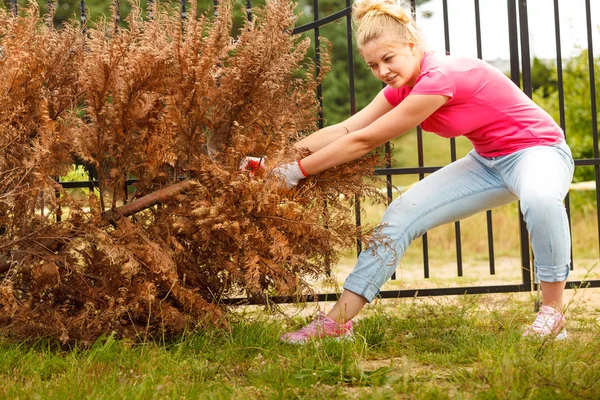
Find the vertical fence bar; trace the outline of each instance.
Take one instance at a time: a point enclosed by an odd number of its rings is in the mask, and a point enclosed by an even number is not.
[[[9,0],[9,6],[10,12],[13,17],[16,17],[18,14],[18,5],[17,0]]]
[[[527,0],[518,0],[519,27],[520,41],[521,48],[522,88],[524,92],[528,97],[532,98],[532,88],[531,69],[530,54],[528,24],[527,5]],[[523,275],[528,277],[527,282],[524,278],[524,282],[531,288],[532,262],[530,255],[530,248],[528,232],[521,211],[519,211],[519,219],[521,244]]]
[[[320,49],[320,29],[317,25],[314,30],[315,40],[315,57],[316,75],[319,76],[321,70]],[[318,124],[319,129],[323,129],[323,101],[322,84],[319,84],[317,88],[317,95],[319,103]],[[318,0],[314,0],[313,5],[313,15],[314,21],[319,21],[319,5]]]
[[[560,17],[558,0],[554,0],[555,41],[556,51],[557,84],[558,94],[560,126],[564,133],[566,138],[567,133],[565,115],[565,102],[563,76],[562,54],[560,25]],[[565,204],[569,226],[569,231],[571,234],[571,214],[570,195],[568,192],[565,199]],[[574,267],[573,260],[573,249],[571,245],[571,257],[570,268],[572,271]]]
[[[354,62],[352,30],[352,21],[350,13],[346,15],[346,27],[347,25],[346,33],[347,37],[348,59],[348,70],[350,97],[350,114],[353,115],[356,113],[356,106],[355,83]],[[351,7],[351,0],[346,0],[346,6],[347,8]]]
[[[563,78],[562,49],[561,43],[560,22],[560,17],[558,0],[554,0],[554,9],[555,31],[556,58],[557,60],[557,75],[558,97],[559,104],[560,126],[566,134],[565,105],[564,87]]]
[[[129,203],[128,202],[128,195],[129,181],[128,177],[126,173],[124,173],[123,189],[123,193],[124,197],[123,200],[123,204]],[[116,204],[116,200],[115,198],[115,202]]]
[[[391,204],[393,198],[393,194],[392,187],[393,189],[392,174],[386,174],[386,187],[387,205]],[[384,145],[385,159],[385,168],[392,168],[391,161],[392,157],[391,142],[387,141]],[[391,280],[396,280],[397,276],[395,270],[391,277]],[[386,83],[385,85],[382,81],[382,88],[386,88]]]
[[[519,24],[520,30],[521,52],[522,78],[523,90],[528,97],[532,98],[532,87],[531,62],[529,40],[528,23],[527,0],[519,0]]]
[[[450,49],[449,28],[449,24],[448,7],[447,0],[442,0],[443,12],[444,35],[445,49],[446,55],[450,55]]]
[[[154,18],[154,7],[155,1],[153,0],[147,0],[146,9],[147,16],[148,20],[153,20]]]
[[[187,4],[186,0],[181,0],[180,3],[180,12],[181,26],[181,30],[182,34],[185,34],[185,25],[187,18]]]
[[[390,174],[386,175],[386,194],[388,199],[388,203],[389,205],[392,201],[393,197],[392,186],[393,188],[392,181],[392,176],[393,175]],[[391,162],[391,146],[390,142],[386,142],[385,145],[386,164],[386,168],[390,168],[392,167]]]
[[[321,68],[320,53],[320,30],[318,26],[314,28],[315,42],[315,57],[316,75],[319,76]],[[323,128],[323,111],[322,86],[320,83],[317,88],[317,95],[319,103],[319,111],[318,118],[319,116],[318,125],[319,129]],[[314,0],[313,5],[313,16],[315,22],[319,19],[318,0]]]
[[[87,173],[88,177],[88,188],[90,196],[94,194],[94,178],[96,173],[94,167],[90,164],[76,158],[75,165],[82,165]],[[81,32],[83,36],[84,44],[85,42],[85,36],[87,32],[87,12],[85,0],[80,0],[79,5],[80,12]],[[86,123],[91,122],[89,116],[86,112],[83,116],[83,119]]]
[[[445,51],[446,55],[451,55],[450,45],[449,28],[449,24],[448,5],[447,0],[443,0],[442,4],[443,6],[443,15],[444,33]],[[456,161],[456,143],[455,138],[451,138],[450,141],[451,157],[451,161]]]
[[[493,233],[493,228],[492,211],[487,209],[486,214],[486,220],[488,236],[488,249],[489,267],[490,275],[495,275],[495,259]]]
[[[56,5],[53,0],[48,0],[46,3],[46,13],[44,16],[44,21],[46,25],[49,29],[53,29],[53,20],[55,13]],[[57,223],[62,221],[62,208],[59,202],[60,200],[60,191],[55,189],[55,199],[57,200],[57,204],[55,212],[55,220]],[[41,210],[42,216],[44,213],[44,203],[42,198]],[[60,184],[60,177],[55,177],[56,182]]]
[[[357,195],[354,199],[355,207],[355,222],[357,226],[361,226],[361,212],[360,201]],[[360,254],[362,250],[362,242],[358,238],[356,242],[357,250],[357,254]]]
[[[392,187],[392,175],[387,173],[386,178],[386,187],[387,205],[391,204],[393,198]],[[391,144],[389,141],[385,143],[385,160],[386,158],[385,164],[386,168],[391,168]],[[392,280],[396,280],[396,273],[395,270],[391,277]]]
[[[56,0],[48,0],[46,3],[46,12],[44,20],[49,29],[54,27],[53,22],[57,4],[54,1]]]
[[[518,32],[517,21],[517,10],[515,0],[507,0],[508,15],[509,33],[510,62],[511,70],[511,78],[518,87],[521,81],[519,65]],[[525,290],[531,290],[531,263],[529,255],[529,242],[527,232],[524,225],[521,213],[519,211],[520,240],[521,250],[521,261],[522,283]]]
[[[477,57],[482,60],[482,49],[481,28],[481,24],[480,5],[479,0],[474,0],[475,17],[476,33],[476,39]]]
[[[120,24],[121,19],[120,12],[120,4],[119,0],[113,0],[114,14],[113,19],[114,17],[114,32],[118,32]]]
[[[430,274],[429,268],[428,245],[428,236],[426,232],[422,237],[423,257],[424,278],[429,278]],[[421,127],[417,125],[417,147],[418,163],[418,167],[424,167],[423,135]],[[416,11],[416,0],[410,0],[411,15],[412,19],[416,21],[417,14]],[[424,173],[419,173],[419,180],[424,179]]]
[[[586,19],[588,60],[589,74],[591,111],[592,117],[593,153],[595,159],[599,159],[598,136],[598,124],[597,113],[596,92],[596,88],[594,64],[593,41],[592,36],[591,5],[590,0],[586,0]],[[594,168],[596,188],[597,225],[599,238],[600,238],[600,212],[597,211],[600,210],[600,166],[596,162]]]
[[[463,276],[462,254],[461,235],[461,228],[460,221],[456,221],[454,224],[455,232],[456,247],[457,269],[457,273],[459,277]],[[443,6],[444,35],[445,43],[445,51],[448,56],[451,53],[450,48],[449,25],[448,5],[447,0],[443,0],[442,4]],[[456,142],[455,138],[451,138],[450,141],[451,163],[452,162],[456,161],[457,157],[456,150]]]
[[[393,198],[392,187],[392,174],[386,174],[386,187],[387,205],[391,204]],[[385,143],[385,164],[386,168],[391,168],[391,144],[389,141]],[[392,281],[396,279],[396,273],[395,270],[391,277]]]
[[[347,50],[348,73],[350,96],[350,114],[353,116],[356,112],[355,76],[353,51],[352,24],[351,14],[347,14],[345,19],[346,19]],[[355,221],[358,227],[361,225],[361,220],[360,199],[355,196]],[[362,252],[362,244],[360,239],[356,239],[357,253]],[[345,5],[347,7],[351,7],[351,0],[346,0]]]
[[[245,10],[247,18],[248,21],[252,21],[253,17],[252,12],[252,4],[251,0],[247,0],[246,3],[246,8]]]
[[[85,0],[80,0],[79,4],[80,10],[80,14],[81,30],[84,35],[87,31],[87,14]]]
[[[96,169],[89,163],[83,161],[76,158],[75,166],[82,165],[87,173],[88,177],[88,188],[90,196],[94,194],[94,182],[96,174]],[[87,20],[88,20],[85,0],[80,0],[79,5],[80,12],[81,32],[83,36],[84,44],[85,42],[85,36],[87,32]],[[90,121],[89,115],[86,112],[83,116],[84,123],[89,123]]]
[[[488,249],[489,267],[490,275],[495,275],[495,256],[494,251],[493,228],[492,211],[487,209],[486,214],[486,219],[488,238]],[[479,0],[474,0],[475,20],[476,36],[476,40],[477,58],[482,59],[481,21],[480,3]]]
[[[507,0],[507,4],[509,31],[509,41],[510,63],[510,72],[511,78],[516,85],[520,87],[519,51],[518,48],[518,33],[515,0]]]
[[[62,208],[59,202],[60,198],[60,192],[59,190],[55,190],[55,197],[58,203],[56,207],[55,214],[55,221],[58,223],[62,221]],[[42,201],[42,211],[41,209],[42,215],[44,212],[44,205]],[[56,182],[60,184],[60,177],[56,178]]]

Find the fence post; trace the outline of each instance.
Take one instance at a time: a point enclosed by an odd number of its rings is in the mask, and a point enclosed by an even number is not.
[[[517,25],[517,8],[514,0],[507,0],[508,12],[511,78],[515,84],[521,87],[521,72],[519,66],[519,39]],[[531,98],[531,76],[528,34],[527,9],[526,0],[519,0],[519,17],[520,37],[522,50],[521,52],[523,71],[523,91]],[[532,273],[528,232],[521,212],[519,211],[520,240],[521,248],[521,262],[522,282],[523,290],[531,291],[532,287]]]
[[[595,66],[594,59],[592,32],[591,7],[590,0],[586,0],[586,19],[587,45],[589,76],[590,98],[591,116],[592,120],[591,125],[593,145],[593,156],[596,161],[600,158],[599,147],[599,137],[597,111],[596,94]],[[600,206],[600,165],[596,162],[594,165],[594,172],[596,188],[596,204],[597,210]],[[597,217],[598,233],[600,238],[600,213],[597,211]]]
[[[18,14],[18,9],[17,0],[9,0],[9,5],[10,11],[12,16],[16,17]]]
[[[80,5],[80,14],[81,30],[84,35],[87,31],[87,14],[85,0],[80,0],[79,7]]]
[[[120,20],[120,5],[119,0],[113,0],[114,16],[113,14],[114,22],[114,31],[116,34],[119,30]]]

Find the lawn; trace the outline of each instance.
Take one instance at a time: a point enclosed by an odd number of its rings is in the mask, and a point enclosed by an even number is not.
[[[568,290],[569,339],[561,342],[533,340],[520,337],[524,328],[534,317],[531,294],[465,296],[444,298],[386,300],[368,306],[358,322],[354,341],[316,341],[303,346],[284,344],[278,340],[280,333],[302,326],[316,309],[315,305],[283,306],[280,313],[270,314],[252,307],[235,309],[235,319],[228,328],[213,328],[195,332],[168,342],[137,344],[108,337],[101,339],[89,349],[61,349],[47,342],[13,343],[5,340],[0,346],[0,398],[17,399],[283,399],[401,399],[543,399],[600,398],[600,349],[597,300],[600,296],[598,289]]]
[[[255,307],[233,308],[230,326],[191,330],[187,335],[154,342],[135,343],[108,336],[99,340],[90,348],[63,348],[49,341],[18,342],[0,338],[0,399],[432,399],[600,399],[600,325],[600,289],[566,290],[569,339],[564,341],[526,339],[521,336],[524,328],[535,319],[534,305],[536,293],[505,294],[383,300],[367,306],[359,317],[354,341],[315,341],[303,346],[286,345],[277,339],[282,333],[297,329],[307,323],[318,310],[329,310],[331,304],[284,305],[266,310]],[[461,221],[461,239],[464,276],[456,275],[456,239],[454,223],[440,227],[428,232],[430,278],[423,279],[421,239],[412,244],[397,271],[398,280],[388,283],[384,289],[439,287],[519,283],[521,266],[517,205],[512,204],[493,211],[496,273],[489,275],[487,229],[485,213]],[[570,280],[599,279],[597,211],[589,193],[572,193],[571,212],[574,268]],[[340,260],[330,282],[315,282],[316,289],[338,290],[354,263],[356,254],[346,254]],[[376,224],[384,208],[363,202],[363,224]],[[415,145],[408,145],[408,141],[396,143],[396,156],[403,160],[416,157]],[[425,165],[442,165],[450,154],[428,152]],[[393,179],[397,187],[409,185],[419,177],[401,176]],[[462,155],[469,150],[459,141],[457,154]]]

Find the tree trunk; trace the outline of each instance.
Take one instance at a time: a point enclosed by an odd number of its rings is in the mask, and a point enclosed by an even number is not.
[[[190,180],[185,180],[175,184],[165,187],[133,201],[117,208],[105,211],[101,215],[103,222],[103,226],[111,223],[122,217],[127,217],[163,202],[174,196],[184,192],[197,182]],[[7,272],[11,266],[11,258],[10,251],[0,255],[0,274]],[[61,244],[55,240],[50,243],[45,243],[45,247],[53,251],[57,251]]]

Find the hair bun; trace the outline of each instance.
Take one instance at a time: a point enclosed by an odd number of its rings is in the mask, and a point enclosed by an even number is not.
[[[405,24],[411,24],[411,17],[405,12],[404,8],[392,0],[358,0],[354,2],[352,13],[355,23],[359,24],[366,15],[372,12],[379,14],[385,14],[390,16]]]

